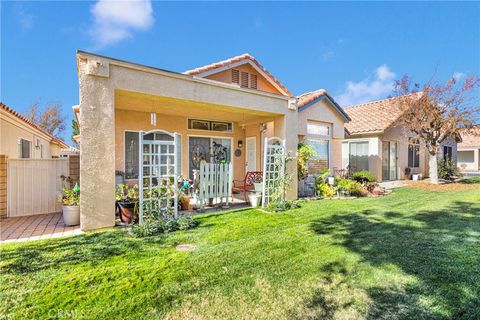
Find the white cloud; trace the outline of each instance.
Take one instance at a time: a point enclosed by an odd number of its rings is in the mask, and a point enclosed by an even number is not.
[[[100,49],[117,43],[127,38],[133,37],[133,31],[146,31],[153,25],[154,21],[151,0],[100,0],[91,7],[91,12],[93,19],[93,24],[90,28],[89,32],[95,44],[96,49]]]
[[[348,81],[343,92],[335,97],[337,102],[344,107],[385,98],[391,93],[393,89],[394,79],[396,76],[385,63],[377,68],[373,74],[366,78],[358,82]]]
[[[458,81],[467,76],[465,75],[467,74],[460,72],[454,72],[452,76],[456,81]]]
[[[333,50],[327,50],[322,53],[322,57],[323,61],[327,61],[332,59],[333,57],[334,59],[335,53]]]
[[[23,7],[24,6],[19,6],[16,12],[17,16],[17,21],[21,29],[24,30],[32,29],[33,27],[34,22],[34,18],[33,14],[28,13]]]

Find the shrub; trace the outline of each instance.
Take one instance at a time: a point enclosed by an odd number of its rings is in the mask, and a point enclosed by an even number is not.
[[[335,195],[335,191],[333,187],[328,184],[324,183],[320,183],[316,185],[317,190],[317,194],[320,196],[325,197],[332,197]]]
[[[316,156],[316,150],[311,146],[306,144],[300,143],[301,144],[298,144],[297,154],[298,152],[297,162],[298,180],[304,179],[306,177],[307,173],[307,161],[311,159],[315,156]]]
[[[366,170],[362,170],[362,171],[355,172],[353,175],[353,180],[363,184],[368,183],[372,183],[376,181],[375,178],[372,173]]]
[[[181,217],[177,219],[169,219],[165,218],[157,219],[150,219],[146,220],[140,225],[134,225],[132,228],[132,232],[135,237],[145,237],[152,236],[164,233],[168,233],[173,232],[179,230],[186,230],[191,229],[197,226],[197,222],[191,217]]]
[[[361,183],[358,182],[354,180],[346,179],[340,179],[337,186],[338,190],[343,190],[347,192],[351,195],[353,196],[364,197],[368,195],[368,194],[367,190],[365,190]]]
[[[197,226],[198,224],[198,222],[191,217],[180,217],[177,221],[179,230],[186,230],[191,229]]]
[[[267,210],[271,212],[278,212],[287,211],[291,209],[295,209],[301,207],[298,201],[286,200],[280,200],[276,201],[273,201],[269,203]]]
[[[439,160],[437,169],[439,178],[449,180],[457,176],[461,176],[461,174],[458,168],[454,165],[453,161],[449,158],[441,160]]]

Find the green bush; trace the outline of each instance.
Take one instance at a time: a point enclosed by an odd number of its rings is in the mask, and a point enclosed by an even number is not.
[[[157,219],[150,219],[146,220],[140,225],[134,225],[132,228],[132,232],[135,237],[146,237],[161,234],[173,232],[179,230],[186,230],[191,229],[197,226],[197,222],[191,217],[181,217],[177,219],[170,219],[165,218]]]
[[[363,171],[360,171],[353,173],[353,180],[363,184],[368,183],[372,183],[376,181],[375,178],[372,173],[366,170],[361,170]]]
[[[301,207],[298,201],[286,200],[277,200],[279,201],[274,201],[270,202],[267,208],[268,211],[273,212],[278,212],[287,211],[291,209],[295,209]]]
[[[328,184],[324,183],[319,183],[316,185],[317,193],[318,195],[324,197],[332,197],[335,195],[335,191],[333,187]]]
[[[338,190],[342,190],[348,192],[350,195],[360,197],[364,197],[368,195],[368,191],[362,186],[362,184],[354,180],[346,179],[340,179],[337,186]]]
[[[450,158],[446,158],[448,159],[439,160],[438,163],[437,169],[439,178],[449,180],[453,178],[454,177],[460,177],[461,175],[460,171],[459,170],[454,164]]]
[[[311,159],[316,156],[316,150],[311,146],[303,143],[298,144],[297,154],[298,152],[297,161],[298,180],[304,179],[306,177],[307,173],[307,161]]]

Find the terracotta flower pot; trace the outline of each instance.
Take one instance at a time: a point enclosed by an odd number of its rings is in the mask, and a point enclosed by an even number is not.
[[[132,223],[135,217],[135,207],[136,203],[132,202],[120,202],[119,200],[118,204],[119,208],[120,220],[125,223]]]

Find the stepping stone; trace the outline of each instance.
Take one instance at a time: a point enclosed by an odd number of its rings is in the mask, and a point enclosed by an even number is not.
[[[195,245],[189,244],[181,244],[176,246],[176,250],[181,251],[192,251],[196,250],[197,247]]]

